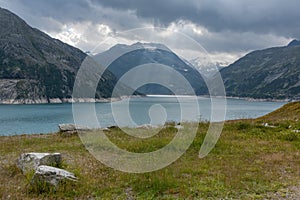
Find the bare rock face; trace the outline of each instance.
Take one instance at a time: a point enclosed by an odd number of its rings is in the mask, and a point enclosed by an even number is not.
[[[62,158],[60,153],[24,153],[18,158],[17,163],[17,167],[25,174],[29,172],[31,172],[37,169],[40,165],[59,166],[61,165]]]
[[[49,103],[64,102],[64,99],[72,99],[73,88],[77,72],[83,62],[88,55],[78,49],[51,37],[35,28],[30,27],[26,22],[16,15],[5,9],[0,8],[0,99],[0,103],[22,103],[26,104],[37,103]],[[109,72],[99,81],[99,87],[96,92],[97,99],[110,97],[117,80],[113,74]],[[86,98],[84,95],[79,98]]]
[[[36,170],[31,180],[31,183],[37,185],[42,185],[49,184],[56,187],[62,180],[66,180],[77,181],[78,179],[74,174],[65,170],[49,166],[44,165],[40,165]]]

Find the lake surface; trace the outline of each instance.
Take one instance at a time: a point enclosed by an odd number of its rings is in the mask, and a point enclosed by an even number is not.
[[[35,104],[33,105],[0,105],[0,135],[9,135],[57,132],[58,128],[58,124],[65,123],[74,123],[72,111],[72,104]],[[154,120],[158,121],[154,123],[159,123],[159,120],[176,121],[180,121],[181,117],[181,113],[180,105],[177,98],[173,97],[139,97],[112,103],[95,103],[95,109],[98,120],[101,127],[105,127],[115,125],[118,120],[114,120],[111,108],[113,104],[114,110],[120,111],[121,115],[117,116],[117,119],[121,118],[126,119],[117,124],[124,126],[133,126],[127,120],[128,117],[122,116],[122,111],[128,109],[133,122],[138,125],[153,123],[153,120],[149,115],[150,110],[150,114],[154,109]],[[238,99],[227,99],[227,106],[226,119],[255,118],[266,114],[282,106],[285,102],[254,102]],[[210,98],[198,97],[197,101],[199,105],[200,113],[196,118],[194,115],[192,120],[189,116],[185,116],[184,121],[210,120],[211,110],[211,102]],[[195,104],[191,103],[191,99],[187,97],[180,100],[187,112],[195,110]],[[82,114],[87,116],[87,121],[89,121],[89,114],[85,107],[89,104],[83,103],[82,105]],[[126,103],[130,103],[128,107]],[[163,109],[164,113],[160,113]]]

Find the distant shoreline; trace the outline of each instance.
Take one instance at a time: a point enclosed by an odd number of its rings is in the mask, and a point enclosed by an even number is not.
[[[12,105],[29,104],[27,105],[36,104],[53,104],[72,103],[105,103],[119,101],[126,97],[122,97],[120,98],[103,98],[99,99],[89,98],[79,98],[75,99],[71,98],[67,98],[59,99],[61,98],[45,99],[47,98],[34,100],[30,99],[10,99],[0,100],[0,105]]]
[[[257,102],[293,102],[298,100],[286,99],[280,99],[266,98],[268,99],[263,98],[259,98],[243,97],[238,97],[230,96],[226,96],[227,99],[237,99],[250,101]]]
[[[213,98],[218,98],[235,99],[244,100],[252,102],[252,101],[255,102],[290,102],[297,101],[299,100],[285,99],[276,99],[266,98],[268,99],[263,98],[259,98],[243,97],[225,96],[212,96]],[[148,97],[194,97],[191,95],[145,95]],[[200,95],[196,97],[201,97],[210,98],[211,96],[207,95]]]
[[[127,98],[132,97],[158,97],[156,98],[163,97],[194,97],[190,95],[147,95],[143,96],[137,95],[133,95],[131,96],[124,96],[117,98],[103,98],[99,99],[89,98],[75,98],[77,99],[69,98],[62,98],[64,99],[57,98],[47,99],[45,98],[33,100],[34,99],[8,99],[0,100],[0,105],[12,105],[29,104],[27,105],[36,104],[52,104],[73,103],[106,103],[120,101]],[[291,102],[300,101],[298,100],[290,99],[286,99],[260,98],[242,97],[226,96],[225,98],[228,99],[235,99],[244,100],[252,102]],[[200,95],[196,97],[202,97],[209,98],[212,96],[206,95]],[[223,96],[215,96],[212,98],[224,98]]]

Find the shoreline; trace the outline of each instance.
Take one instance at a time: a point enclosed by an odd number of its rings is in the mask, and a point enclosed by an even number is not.
[[[0,100],[0,105],[19,105],[23,104],[27,105],[44,104],[55,104],[74,103],[106,103],[119,101],[128,97],[122,97],[118,98],[103,98],[99,99],[89,98],[75,98],[77,99],[71,98],[67,98],[59,99],[61,98],[45,99],[47,98],[34,100],[30,99],[24,99],[20,100],[16,99],[10,99]]]
[[[28,105],[41,104],[53,104],[74,103],[105,103],[121,101],[121,100],[126,99],[130,97],[136,98],[143,97],[192,97],[194,96],[184,95],[147,95],[143,96],[139,95],[134,95],[130,96],[125,96],[114,98],[103,98],[99,99],[89,98],[77,98],[75,99],[71,98],[67,98],[59,99],[61,98],[45,99],[47,98],[34,100],[30,99],[24,99],[20,100],[16,99],[10,99],[0,100],[0,105],[19,105],[24,104]],[[292,99],[278,99],[266,98],[268,99],[262,98],[241,97],[229,96],[213,96],[213,98],[221,98],[230,99],[245,100],[251,102],[295,102],[300,100]],[[209,98],[212,96],[206,95],[200,95],[196,97],[200,97]]]
[[[293,102],[298,101],[300,100],[286,99],[277,99],[269,98],[265,99],[263,98],[259,98],[243,97],[238,97],[230,96],[226,96],[226,99],[233,99],[244,100],[252,102]]]
[[[293,102],[298,101],[300,100],[286,99],[276,99],[266,98],[268,99],[260,98],[243,97],[227,96],[214,96],[204,95],[200,95],[196,97],[213,98],[219,98],[232,99],[245,100],[251,102]],[[148,97],[193,97],[195,96],[187,95],[145,95]]]
[[[47,98],[32,100],[34,99],[6,99],[0,100],[0,105],[19,105],[24,104],[28,105],[41,104],[53,104],[74,103],[105,103],[121,101],[122,100],[131,97],[137,98],[140,97],[192,97],[188,95],[147,95],[143,96],[139,95],[133,95],[131,96],[125,96],[110,98],[103,98],[99,99],[89,98],[61,98],[63,99],[58,98],[46,99]],[[213,98],[219,98],[232,99],[245,100],[251,102],[293,102],[298,101],[300,100],[292,99],[280,99],[266,98],[268,99],[262,98],[241,97],[229,96],[213,96]],[[212,96],[206,95],[200,95],[196,97],[202,97],[209,98]]]

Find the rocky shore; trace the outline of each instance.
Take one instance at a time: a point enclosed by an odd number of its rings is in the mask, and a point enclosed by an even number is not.
[[[114,102],[120,100],[124,98],[103,98],[99,99],[87,98],[79,98],[75,99],[71,98],[62,98],[64,99],[57,98],[49,99],[43,98],[39,98],[41,99],[6,99],[0,100],[0,104],[45,104],[50,103],[54,104],[59,103],[92,103],[97,102],[95,103],[102,102]]]
[[[91,103],[110,102],[114,102],[119,101],[123,99],[129,98],[129,96],[121,96],[123,97],[115,98],[103,98],[99,99],[89,98],[75,98],[77,99],[71,98],[61,98],[63,99],[58,98],[46,99],[48,98],[28,99],[0,99],[0,104],[45,104],[49,103],[53,104],[60,103]],[[260,99],[253,98],[247,97],[241,97],[227,96],[224,98],[229,99],[239,99],[248,101],[259,102],[267,102],[265,101],[272,102],[293,102],[300,101],[297,99],[275,99],[271,98],[265,99],[260,98]],[[210,98],[210,96],[208,95],[197,96],[200,97]],[[134,97],[144,97],[141,95],[134,95]],[[225,97],[215,96],[212,98],[223,98]]]

